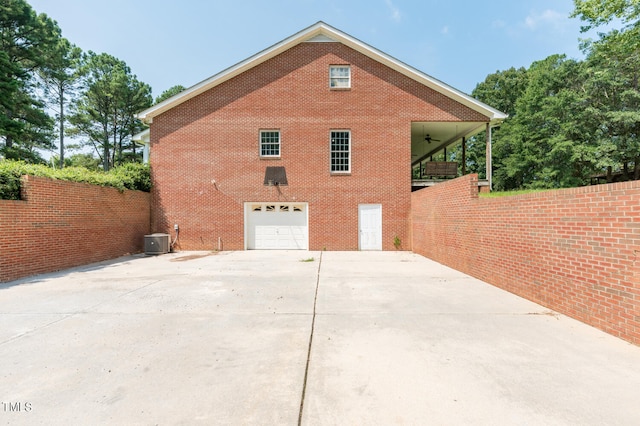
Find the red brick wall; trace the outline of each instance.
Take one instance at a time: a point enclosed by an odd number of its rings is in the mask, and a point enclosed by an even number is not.
[[[35,274],[49,272],[109,259],[131,253],[141,252],[144,248],[144,235],[149,233],[150,225],[149,205],[151,195],[138,191],[125,191],[121,193],[117,189],[27,176],[22,181],[22,201],[0,200],[0,283]]]
[[[477,113],[339,43],[302,43],[256,67],[154,118],[151,128],[151,150],[150,159],[154,186],[152,226],[154,232],[171,232],[174,222],[180,225],[179,249],[214,249],[220,237],[225,250],[240,250],[244,248],[244,202],[293,201],[309,203],[309,249],[354,250],[358,248],[358,204],[383,204],[383,249],[394,250],[393,241],[396,234],[408,250],[411,179],[410,121],[487,121]],[[352,140],[352,173],[348,176],[331,175],[329,168],[329,131],[350,129]],[[269,160],[259,158],[259,129],[279,129],[281,134],[281,159]],[[352,88],[348,90],[329,90],[329,65],[351,64]],[[289,185],[278,188],[262,185],[266,166],[285,166]]]
[[[412,224],[413,250],[418,253],[634,343],[640,344],[640,181],[585,187],[498,198],[477,198],[477,175],[469,175],[412,194]]]

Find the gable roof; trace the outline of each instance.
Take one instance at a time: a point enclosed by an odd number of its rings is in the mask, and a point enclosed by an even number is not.
[[[507,115],[436,79],[329,25],[320,21],[313,25],[254,55],[173,96],[137,114],[137,118],[146,123],[151,123],[153,118],[194,97],[274,57],[298,44],[305,42],[339,42],[446,96],[487,117],[492,124],[497,124],[506,119]]]

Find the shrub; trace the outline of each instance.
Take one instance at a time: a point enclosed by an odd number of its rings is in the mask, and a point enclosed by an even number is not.
[[[137,190],[149,192],[151,188],[150,170],[148,165],[137,163],[126,163],[113,169],[110,173],[112,173],[120,179],[121,179],[127,189]]]
[[[42,165],[28,164],[20,161],[6,160],[0,160],[0,199],[19,200],[21,177],[27,175],[92,184],[102,186],[114,187],[120,190],[130,189],[148,192],[151,188],[149,167],[138,163],[131,163],[120,166],[107,173],[100,171],[91,171],[83,167],[67,167],[63,169],[55,169]]]
[[[0,163],[0,199],[13,200],[20,200],[20,195],[21,173],[18,168],[13,166],[11,161],[2,160]]]

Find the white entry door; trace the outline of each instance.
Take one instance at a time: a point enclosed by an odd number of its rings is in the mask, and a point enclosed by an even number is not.
[[[382,204],[362,204],[358,206],[359,230],[359,250],[382,250]]]
[[[306,203],[266,203],[245,203],[245,233],[247,249],[270,250],[286,250],[297,249],[304,250],[308,249],[308,216]]]

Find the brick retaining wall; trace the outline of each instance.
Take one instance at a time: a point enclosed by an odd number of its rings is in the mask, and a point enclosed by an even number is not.
[[[121,193],[117,189],[37,177],[25,176],[22,182],[23,201],[0,200],[0,283],[36,274],[54,271],[113,258],[142,251],[144,247],[144,235],[150,232],[150,194],[138,191],[125,191]]]
[[[468,175],[412,194],[412,225],[413,251],[629,341],[640,344],[640,181],[584,187],[497,198],[477,198],[477,175]]]

